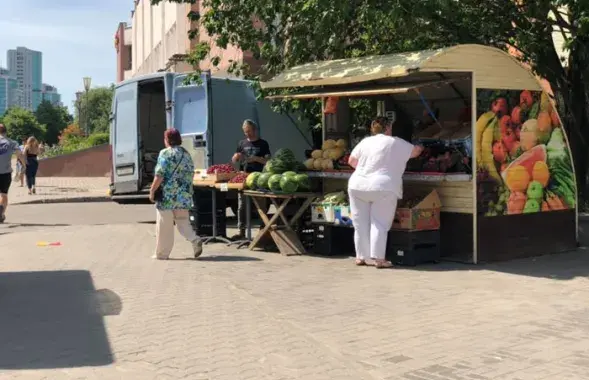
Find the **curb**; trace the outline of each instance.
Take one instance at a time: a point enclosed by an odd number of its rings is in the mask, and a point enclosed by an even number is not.
[[[107,196],[101,196],[97,197],[73,197],[61,198],[39,199],[21,202],[11,203],[12,206],[24,205],[41,204],[47,204],[70,203],[79,203],[102,202],[112,202],[111,198]]]

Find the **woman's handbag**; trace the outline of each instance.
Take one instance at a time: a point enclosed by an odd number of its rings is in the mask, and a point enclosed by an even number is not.
[[[154,195],[154,201],[162,201],[164,196],[163,189],[163,184],[164,186],[165,179],[164,179],[158,188],[155,190]],[[184,159],[185,151],[182,151],[182,156],[175,168],[170,176],[170,179],[172,179],[177,169]]]

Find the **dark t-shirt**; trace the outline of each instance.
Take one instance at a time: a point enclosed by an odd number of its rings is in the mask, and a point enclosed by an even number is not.
[[[244,139],[239,142],[236,152],[242,154],[244,162],[248,158],[253,156],[262,157],[262,158],[271,155],[269,145],[266,140],[260,139],[253,141],[249,141],[248,139]],[[250,163],[244,163],[241,165],[243,170],[249,173],[252,172],[259,172],[263,170],[264,165],[256,162]]]

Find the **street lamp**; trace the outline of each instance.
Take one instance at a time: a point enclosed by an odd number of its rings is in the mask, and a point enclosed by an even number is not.
[[[81,126],[82,123],[81,106],[82,106],[81,101],[82,103],[82,94],[84,94],[80,91],[79,91],[75,93],[76,99],[75,103],[75,107],[77,112],[77,116],[78,122]]]
[[[85,93],[86,103],[84,111],[85,117],[85,133],[87,137],[89,134],[89,124],[88,115],[89,117],[88,108],[89,102],[88,95],[91,85],[91,77],[85,77],[83,78],[83,82]]]

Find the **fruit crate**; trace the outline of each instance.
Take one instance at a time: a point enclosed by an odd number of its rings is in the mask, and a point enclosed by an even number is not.
[[[327,223],[314,223],[314,239],[312,252],[319,255],[328,256],[346,256],[355,255],[354,238],[354,229],[352,228],[341,226],[337,226]]]
[[[387,243],[386,256],[387,260],[399,265],[414,266],[424,263],[432,262],[434,263],[439,261],[441,256],[440,241],[440,230],[434,230],[424,231],[422,230],[390,230],[388,234]]]

